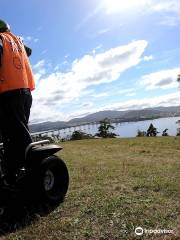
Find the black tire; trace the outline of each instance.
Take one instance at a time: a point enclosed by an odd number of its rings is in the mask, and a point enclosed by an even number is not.
[[[69,183],[69,177],[68,170],[64,161],[59,158],[58,157],[53,155],[43,160],[41,164],[40,165],[38,177],[38,182],[39,184],[37,185],[39,189],[37,189],[40,194],[40,198],[41,202],[46,204],[49,205],[57,205],[64,201],[65,196],[67,192]]]

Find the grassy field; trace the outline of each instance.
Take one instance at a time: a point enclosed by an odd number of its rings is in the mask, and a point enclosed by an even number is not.
[[[18,230],[5,236],[1,236],[1,239],[28,240],[39,239],[37,240],[64,239],[71,240],[76,239],[80,240],[89,239],[111,240],[132,239],[178,239],[178,228],[180,225],[180,164],[180,137],[165,137],[149,138],[120,139],[103,139],[76,141],[67,142],[63,143],[64,150],[60,155],[65,159],[69,169],[70,177],[70,187],[65,201],[62,205],[49,215],[45,217],[40,217],[24,228]],[[150,234],[146,233],[139,237],[135,235],[134,230],[139,226],[146,230],[164,229],[173,230],[175,234]]]

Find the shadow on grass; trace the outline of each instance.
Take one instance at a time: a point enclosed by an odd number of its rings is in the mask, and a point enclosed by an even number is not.
[[[15,231],[23,228],[36,222],[40,219],[41,216],[45,216],[47,215],[54,210],[57,206],[53,206],[37,204],[38,203],[28,202],[24,203],[21,201],[17,201],[12,204],[9,204],[4,207],[0,207],[0,237],[10,233],[15,232]]]

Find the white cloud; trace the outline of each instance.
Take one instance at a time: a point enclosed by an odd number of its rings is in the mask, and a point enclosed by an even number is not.
[[[180,1],[178,0],[166,0],[162,1],[162,0],[160,1],[155,2],[157,3],[152,4],[151,9],[152,12],[159,13],[163,14],[159,23],[162,25],[173,26],[175,26],[179,24],[180,22],[180,11],[179,13],[180,5]]]
[[[107,14],[121,13],[125,15],[132,13],[131,14],[145,15],[158,14],[159,20],[159,24],[170,26],[175,26],[179,24],[180,22],[180,10],[179,12],[180,6],[180,1],[178,0],[135,0],[131,1],[115,0],[101,0],[105,3],[102,5],[105,10]]]
[[[136,95],[136,92],[130,92],[132,93],[128,93],[127,92],[126,97],[131,97]]]
[[[124,96],[128,97],[135,96],[136,94],[136,90],[135,88],[121,89],[119,91],[117,87],[112,89],[111,88],[105,92],[97,93],[93,93],[89,95],[90,97],[97,98],[111,97],[115,95],[118,96],[116,95],[120,96]]]
[[[115,104],[110,104],[103,107],[97,108],[94,107],[90,109],[89,107],[88,112],[87,109],[83,109],[76,111],[72,112],[66,119],[67,120],[69,120],[76,117],[82,117],[99,111],[112,110],[121,111],[132,110],[136,110],[148,108],[160,107],[179,106],[180,104],[180,91],[173,93],[159,96],[143,98],[139,99],[135,99],[122,102],[122,101],[118,103],[119,102],[113,103]]]
[[[93,106],[94,104],[91,102],[86,102],[82,104],[82,105],[83,108],[87,108],[88,106],[88,108]]]
[[[134,10],[140,12],[143,8],[148,6],[150,5],[152,1],[150,0],[132,0],[134,1],[129,0],[123,1],[125,0],[103,0],[104,4],[102,5],[105,10],[107,14],[119,13],[120,11],[123,15],[126,12],[133,12]]]
[[[104,28],[106,29],[102,29],[97,32],[97,35],[102,35],[110,31],[110,29],[108,28]]]
[[[80,59],[76,59],[72,64],[70,72],[63,72],[57,71],[52,73],[44,78],[41,77],[44,73],[45,63],[44,59],[40,61],[33,67],[35,70],[39,69],[38,76],[38,83],[36,89],[33,94],[34,102],[33,107],[32,114],[31,120],[38,119],[37,112],[40,119],[44,118],[48,119],[48,115],[55,117],[60,107],[65,103],[69,103],[74,100],[79,98],[81,94],[87,87],[104,83],[110,83],[115,80],[119,79],[121,73],[130,68],[137,65],[143,60],[142,56],[147,46],[147,41],[143,40],[138,40],[140,41],[135,41],[123,46],[116,47],[102,53],[94,55],[86,55]]]
[[[33,66],[34,69],[38,69],[42,67],[44,67],[45,63],[45,60],[43,59],[39,61]]]
[[[103,53],[99,54],[95,56],[85,55],[82,59],[74,61],[72,66],[72,70],[74,74],[77,78],[79,82],[83,82],[87,85],[97,84],[111,82],[118,79],[120,75],[120,73],[138,64],[141,60],[141,56],[147,46],[147,42],[143,40],[139,40],[141,41],[136,41],[124,46],[117,47]]]
[[[101,44],[99,45],[92,50],[92,51],[93,56],[95,53],[96,55],[99,50],[102,50],[103,45]]]
[[[46,72],[46,64],[45,60],[41,59],[43,60],[38,61],[34,66],[33,64],[33,68],[32,66],[34,73],[35,71],[34,76],[36,83],[40,80],[40,79]]]
[[[135,93],[135,89],[133,88],[130,88],[126,89],[122,89],[118,91],[118,94],[124,95],[125,93],[126,97],[128,93],[129,94]]]
[[[151,55],[147,56],[144,56],[143,60],[144,58],[144,61],[149,61],[153,60],[153,56]]]
[[[159,24],[169,26],[171,27],[176,26],[180,23],[180,13],[179,8],[180,10],[180,1],[178,0],[151,0],[151,4],[150,4],[147,12],[145,13],[158,14],[159,18]]]
[[[154,1],[156,0],[150,2],[152,2],[151,4],[151,8],[153,11],[160,12],[174,12],[179,13],[180,4],[179,0],[162,0],[156,1],[158,0]]]
[[[25,36],[27,37],[23,37],[23,41],[26,43],[30,43],[31,42],[36,43],[40,40],[39,39],[32,36]]]
[[[119,16],[125,15],[129,16],[129,14],[132,15],[137,14],[135,15],[142,16],[147,15],[158,14],[159,20],[158,24],[170,26],[177,26],[180,22],[180,1],[178,0],[125,0],[127,1],[121,0],[101,0],[99,4],[94,10],[93,10],[85,17],[81,21],[75,28],[75,31],[78,31],[83,27],[88,24],[89,21],[97,15],[103,12],[107,14],[115,14],[115,13],[119,14]]]
[[[165,25],[171,27],[173,27],[179,25],[180,21],[180,15],[171,15],[169,16],[168,15],[164,16],[164,17],[160,22],[161,25]]]
[[[130,100],[124,102],[112,104],[102,109],[107,110],[131,110],[140,109],[157,107],[162,106],[166,107],[171,106],[179,106],[180,104],[180,93],[179,91],[174,93],[153,97],[140,99],[136,99]]]
[[[158,88],[164,89],[177,88],[178,86],[177,80],[177,76],[180,72],[180,68],[176,68],[172,69],[164,70],[149,74],[142,77],[141,84],[142,85],[146,87],[146,90],[150,90]]]
[[[91,95],[92,97],[97,98],[106,97],[110,95],[108,92],[105,92],[101,93],[95,93]]]
[[[75,31],[78,31],[83,27],[96,16],[101,13],[104,12],[107,14],[114,14],[116,13],[120,15],[120,16],[125,15],[129,16],[129,14],[132,15],[136,14],[139,16],[158,14],[159,20],[158,24],[170,26],[177,26],[180,22],[180,1],[178,0],[132,0],[134,1],[129,0],[123,1],[125,0],[101,0],[99,4],[96,8],[87,14],[75,28]]]
[[[48,51],[48,49],[46,49],[42,51],[41,54],[46,54]]]
[[[68,118],[68,114],[67,116],[66,114],[61,112],[62,111],[57,111],[57,109],[50,107],[52,106],[45,105],[35,99],[34,98],[32,110],[31,111],[30,124],[38,123],[48,121],[60,121]]]

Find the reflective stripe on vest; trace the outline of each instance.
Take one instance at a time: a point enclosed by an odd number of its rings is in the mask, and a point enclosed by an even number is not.
[[[32,71],[22,40],[13,34],[9,32],[4,32],[6,33],[0,33],[0,36],[2,40],[3,44],[3,52],[1,64],[0,69],[0,93],[5,92],[11,90],[22,88],[28,88],[32,91],[35,87],[35,84],[33,75]]]

